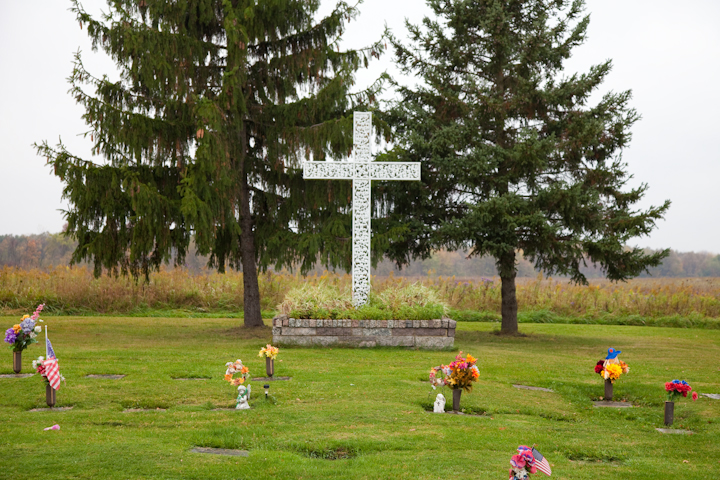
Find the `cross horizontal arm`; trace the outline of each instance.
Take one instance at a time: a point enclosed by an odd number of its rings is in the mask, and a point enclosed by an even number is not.
[[[334,162],[321,161],[317,162],[303,162],[303,177],[306,179],[349,179],[392,180],[420,180],[420,162],[414,162],[405,163],[399,162]]]

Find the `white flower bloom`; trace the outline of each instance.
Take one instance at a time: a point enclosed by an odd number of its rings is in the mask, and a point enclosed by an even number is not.
[[[38,334],[42,332],[42,327],[40,326],[36,326],[34,330],[36,331],[34,332]]]

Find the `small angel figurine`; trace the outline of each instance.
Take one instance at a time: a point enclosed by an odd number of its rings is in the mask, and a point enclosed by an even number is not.
[[[243,384],[238,387],[238,396],[236,402],[236,409],[250,409],[248,402],[251,391],[251,387],[249,384],[246,388]]]
[[[446,400],[443,394],[438,394],[434,403],[434,413],[443,413],[445,412],[445,408]]]

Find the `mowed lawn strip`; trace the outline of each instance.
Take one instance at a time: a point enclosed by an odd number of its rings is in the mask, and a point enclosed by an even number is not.
[[[462,393],[462,405],[470,415],[438,415],[429,413],[435,395],[426,380],[431,366],[450,362],[458,352],[436,352],[399,349],[281,348],[275,375],[293,377],[290,381],[270,383],[271,400],[264,400],[263,382],[253,382],[250,411],[222,410],[234,407],[235,389],[222,379],[226,362],[241,358],[253,376],[264,376],[264,360],[256,354],[271,338],[270,328],[244,330],[237,319],[81,317],[45,317],[66,383],[58,392],[58,406],[74,406],[65,412],[29,412],[44,405],[44,384],[39,377],[0,380],[0,469],[5,477],[17,479],[61,478],[372,479],[505,478],[510,457],[519,444],[535,444],[553,465],[553,478],[563,479],[699,477],[720,467],[720,401],[702,397],[696,402],[686,399],[676,404],[674,428],[693,430],[694,435],[663,435],[654,430],[663,424],[664,381],[684,378],[700,393],[720,393],[720,331],[591,325],[521,324],[524,337],[501,337],[492,332],[498,326],[487,323],[459,323],[455,347],[478,357],[481,377],[471,394]],[[623,351],[621,357],[632,369],[615,384],[615,399],[634,403],[631,409],[594,409],[592,402],[603,394],[602,380],[592,369],[610,345]],[[248,458],[191,453],[193,446],[248,450]],[[32,359],[45,353],[42,342],[23,352],[23,373],[30,372]],[[11,373],[11,353],[8,348],[0,357],[0,373]],[[552,388],[555,393],[515,389],[513,384]],[[125,374],[121,380],[86,378],[90,374]],[[2,317],[2,324],[13,325],[15,317]],[[42,431],[57,422],[60,431]]]

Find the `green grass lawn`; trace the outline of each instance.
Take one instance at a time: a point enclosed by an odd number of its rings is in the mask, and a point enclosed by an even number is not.
[[[74,406],[65,412],[29,412],[44,405],[44,385],[40,377],[0,380],[0,477],[9,479],[72,478],[103,479],[167,478],[200,479],[506,479],[509,459],[519,444],[536,445],[553,466],[553,479],[604,479],[713,478],[720,466],[720,401],[701,397],[696,403],[687,399],[677,403],[675,428],[692,429],[694,435],[662,435],[654,429],[663,426],[664,381],[684,378],[700,393],[720,393],[720,331],[597,325],[522,324],[526,337],[503,338],[491,333],[496,324],[459,323],[455,347],[477,356],[481,377],[472,394],[463,394],[462,407],[482,415],[439,415],[426,412],[435,396],[426,380],[430,366],[451,362],[456,352],[433,352],[398,349],[282,348],[276,364],[276,376],[292,376],[292,381],[271,383],[272,402],[264,399],[261,382],[252,382],[251,411],[212,410],[234,406],[235,389],[222,379],[226,362],[241,358],[255,376],[264,376],[264,360],[256,354],[270,339],[270,329],[243,330],[236,319],[77,317],[47,317],[51,338],[67,381],[58,392],[58,406]],[[615,384],[615,395],[636,405],[630,409],[596,409],[591,402],[603,394],[602,380],[592,369],[610,345],[621,350],[632,371]],[[248,458],[191,453],[194,446],[249,450]],[[23,352],[23,373],[31,371],[31,360],[45,352],[40,343]],[[12,352],[5,348],[0,355],[0,373],[11,373]],[[513,389],[515,383],[553,388],[555,393]],[[126,374],[122,380],[85,378],[89,374]],[[17,322],[14,317],[0,317],[4,326]],[[61,431],[42,431],[57,422]],[[123,412],[132,408],[153,411]]]

